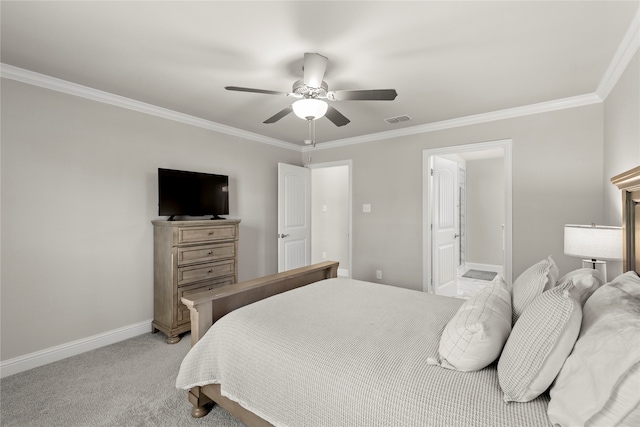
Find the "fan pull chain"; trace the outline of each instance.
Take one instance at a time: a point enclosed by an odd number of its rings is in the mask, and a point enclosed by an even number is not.
[[[304,141],[306,145],[311,145],[315,148],[316,143],[315,136],[315,122],[314,117],[310,116],[306,118],[309,124],[309,137],[308,139]]]

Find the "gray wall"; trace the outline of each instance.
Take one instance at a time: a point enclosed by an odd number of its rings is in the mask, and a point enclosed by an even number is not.
[[[514,278],[531,265],[549,255],[553,256],[562,271],[580,267],[580,260],[563,255],[563,226],[567,223],[602,222],[603,173],[602,166],[603,104],[586,106],[395,138],[314,151],[313,160],[318,163],[349,159],[353,160],[353,278],[373,281],[376,269],[384,270],[384,283],[415,289],[422,289],[422,153],[424,149],[507,139],[513,139],[513,274]],[[372,213],[363,215],[361,207],[364,202],[372,204]]]
[[[603,208],[605,225],[622,225],[621,200],[620,191],[610,182],[610,178],[639,165],[640,159],[640,52],[636,53],[627,67],[614,88],[604,102],[604,136],[603,177],[604,199]],[[610,278],[622,272],[622,262],[607,262],[607,273]]]
[[[2,270],[1,328],[3,360],[148,320],[153,318],[153,260],[151,220],[157,218],[157,167],[163,167],[226,174],[230,176],[230,216],[240,218],[239,271],[240,281],[277,272],[277,162],[301,165],[300,153],[238,138],[73,96],[3,79],[2,84],[1,174],[2,192],[1,218]]]

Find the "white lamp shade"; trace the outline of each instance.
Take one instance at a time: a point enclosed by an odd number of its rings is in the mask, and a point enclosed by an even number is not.
[[[324,101],[318,99],[310,98],[307,98],[298,100],[291,105],[295,114],[298,117],[306,120],[310,117],[315,120],[324,116],[328,108],[328,104]]]
[[[565,225],[564,230],[564,254],[570,256],[600,260],[622,260],[622,243],[623,239],[621,227],[586,225]]]

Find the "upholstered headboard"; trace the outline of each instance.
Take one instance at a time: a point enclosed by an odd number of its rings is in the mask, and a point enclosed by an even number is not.
[[[630,170],[611,178],[611,182],[619,188],[622,192],[622,204],[623,244],[623,267],[624,271],[628,271],[632,270],[638,272],[640,269],[640,233],[635,232],[640,230],[640,165]]]

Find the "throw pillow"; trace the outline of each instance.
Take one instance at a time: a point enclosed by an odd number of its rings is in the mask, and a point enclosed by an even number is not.
[[[571,351],[579,334],[582,315],[579,295],[572,291],[574,287],[571,281],[544,292],[534,299],[525,309],[522,315],[514,327],[506,343],[498,364],[498,377],[500,386],[504,393],[504,401],[527,402],[539,396],[551,385]]]
[[[580,301],[583,306],[589,297],[604,283],[600,274],[597,270],[589,268],[581,268],[568,273],[558,280],[558,285],[563,284],[571,280],[574,285],[576,290],[580,295]]]
[[[551,256],[535,264],[522,273],[513,283],[512,298],[512,325],[514,325],[527,306],[540,294],[556,285],[559,274],[558,268]]]
[[[500,354],[511,330],[511,295],[507,286],[502,277],[497,276],[494,281],[478,292],[463,304],[446,325],[440,340],[439,351],[442,367],[462,371],[474,371],[482,369],[495,361]]]

